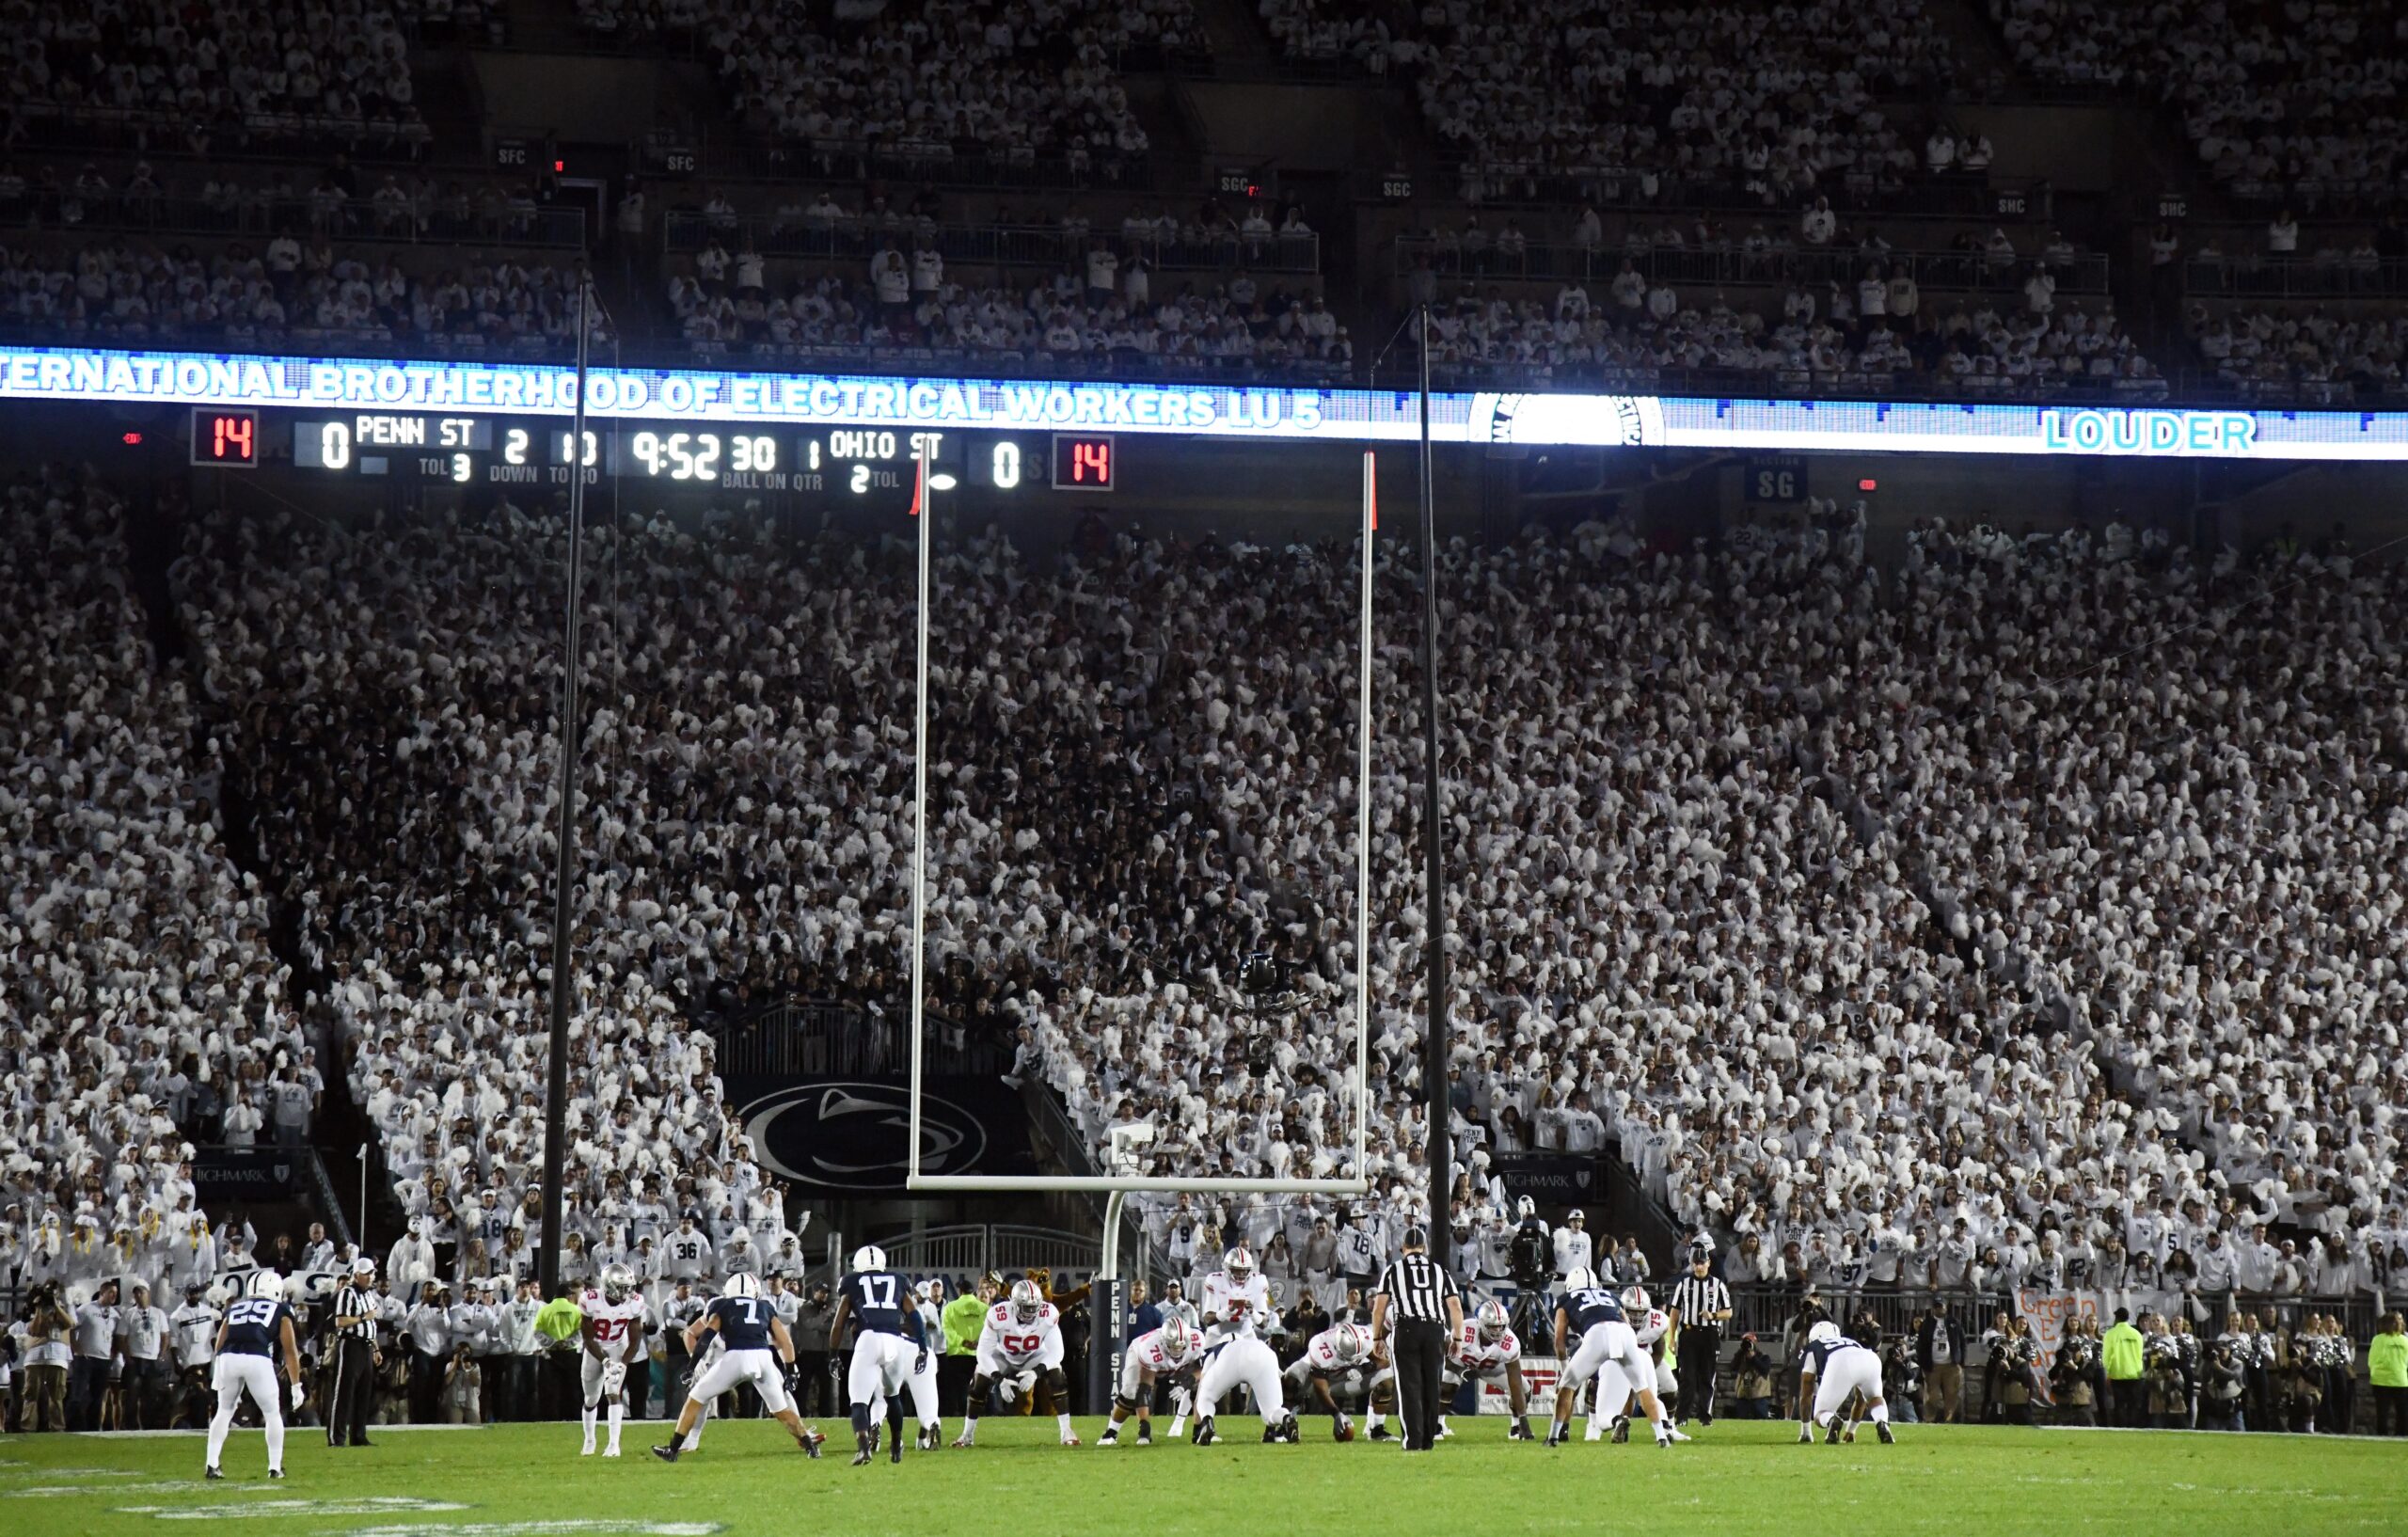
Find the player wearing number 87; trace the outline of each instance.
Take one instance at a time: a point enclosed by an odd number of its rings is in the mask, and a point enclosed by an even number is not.
[[[609,1438],[603,1456],[618,1457],[625,1411],[624,1387],[626,1366],[643,1357],[645,1304],[634,1292],[633,1276],[622,1265],[605,1269],[599,1289],[589,1289],[580,1298],[582,1346],[581,1354],[583,1455],[594,1455],[597,1412],[606,1399],[609,1403]]]
[[[1054,1404],[1062,1446],[1077,1447],[1080,1443],[1071,1427],[1059,1313],[1034,1280],[1023,1278],[1014,1284],[1008,1300],[990,1308],[985,1318],[976,1354],[975,1373],[967,1402],[962,1433],[953,1444],[959,1449],[974,1446],[977,1416],[990,1392],[999,1392],[1007,1404],[1018,1393],[1034,1391],[1040,1382]]]
[[[899,1462],[903,1454],[904,1420],[899,1397],[908,1387],[917,1396],[925,1381],[927,1405],[919,1418],[926,1428],[934,1418],[934,1359],[908,1283],[887,1268],[883,1251],[875,1245],[864,1245],[854,1252],[831,1321],[830,1351],[841,1354],[848,1323],[857,1329],[846,1379],[857,1450],[853,1466],[868,1464],[875,1451],[881,1418],[892,1429],[891,1461]],[[923,1450],[938,1443],[923,1430]]]
[[[726,1353],[694,1381],[670,1442],[652,1450],[663,1461],[675,1463],[681,1447],[702,1418],[705,1404],[744,1381],[752,1384],[764,1406],[793,1434],[799,1446],[815,1459],[825,1437],[814,1427],[806,1426],[791,1404],[786,1389],[786,1371],[794,1365],[795,1348],[783,1321],[760,1296],[757,1279],[745,1273],[730,1278],[726,1289],[685,1332],[688,1351],[698,1353],[706,1335],[717,1334]]]

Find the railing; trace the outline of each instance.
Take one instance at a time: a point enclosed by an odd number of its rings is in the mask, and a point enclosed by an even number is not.
[[[1033,151],[999,151],[943,142],[898,140],[787,140],[705,135],[701,150],[701,175],[707,180],[796,182],[885,181],[982,188],[1058,189],[1098,188],[1151,189],[1157,182],[1157,168],[1149,154],[1037,155]]]
[[[320,154],[337,147],[364,161],[416,161],[423,157],[433,141],[432,131],[422,122],[377,123],[320,114],[286,113],[232,113],[197,123],[182,110],[122,108],[30,99],[11,103],[24,146],[71,151],[111,148],[174,153],[178,145],[198,154],[198,141],[206,139],[208,158],[288,156],[298,149]]]
[[[2052,213],[2052,189],[2047,180],[1971,173],[1930,175],[1919,171],[1903,182],[1859,172],[1785,194],[1744,174],[1693,178],[1656,168],[1624,166],[1545,166],[1504,159],[1471,159],[1456,164],[1453,195],[1473,205],[1562,208],[1586,202],[1598,207],[1728,211],[1736,214],[1792,215],[1817,196],[1829,196],[1834,210],[2002,220],[2046,219]],[[1377,176],[1357,181],[1357,197],[1376,197]]]
[[[2264,253],[2207,258],[2194,255],[2183,264],[2182,277],[2185,296],[2200,298],[2242,297],[2346,299],[2408,295],[2408,260],[2390,258],[2353,261],[2345,255],[2326,257],[2312,253]]]
[[[1920,290],[1932,293],[2020,292],[2036,261],[2029,258],[1997,261],[1979,251],[1864,251],[1822,247],[1751,251],[1739,248],[1587,247],[1570,245],[1527,245],[1518,249],[1464,249],[1459,242],[1402,235],[1394,242],[1392,271],[1407,277],[1424,258],[1438,276],[1506,280],[1603,281],[1617,274],[1626,260],[1651,284],[1731,285],[1836,282],[1850,290],[1875,265],[1886,276],[1911,276]],[[2062,262],[2045,262],[2062,294],[2103,294],[2109,292],[2109,261],[2103,253],[2084,253]]]
[[[721,1074],[796,1076],[832,1074],[868,1076],[898,1074],[908,1070],[911,1047],[909,1014],[889,1015],[836,1001],[799,1000],[781,1001],[749,1013],[705,1025],[716,1044],[715,1066]],[[1002,1071],[1011,1054],[984,1033],[931,1014],[926,1060],[949,1072],[986,1073]]]
[[[277,233],[310,234],[346,241],[434,245],[526,246],[580,251],[586,245],[585,211],[572,207],[504,206],[483,209],[380,203],[372,198],[239,196],[233,202],[213,202],[193,196],[116,192],[86,198],[70,187],[28,189],[24,196],[0,200],[0,226],[28,224],[63,234],[103,230],[112,232],[266,237]]]
[[[1101,1248],[1098,1239],[1063,1230],[1013,1225],[967,1224],[927,1228],[880,1242],[892,1266],[907,1273],[943,1272],[971,1278],[990,1271],[1008,1273],[1038,1269],[1091,1272],[1100,1265]]]
[[[663,248],[671,255],[695,252],[715,242],[728,247],[747,245],[766,257],[864,261],[887,246],[902,250],[929,246],[952,264],[1058,266],[1081,260],[1098,240],[1125,259],[1136,257],[1160,271],[1245,269],[1275,273],[1315,274],[1320,270],[1318,234],[1247,233],[1235,229],[1203,241],[1133,235],[1111,226],[1088,231],[1056,226],[924,224],[897,218],[890,228],[859,217],[788,225],[778,221],[680,210],[663,215]]]

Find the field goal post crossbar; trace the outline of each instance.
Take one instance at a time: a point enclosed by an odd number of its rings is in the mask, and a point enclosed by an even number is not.
[[[1210,1177],[939,1175],[921,1172],[924,1059],[926,864],[930,567],[934,520],[927,449],[923,445],[916,466],[913,507],[919,523],[914,751],[914,840],[911,863],[912,930],[907,1189],[916,1192],[999,1191],[1100,1193],[1109,1196],[1102,1245],[1102,1279],[1117,1279],[1119,1217],[1128,1194],[1205,1190],[1233,1194],[1363,1196],[1373,1188],[1368,1177],[1370,936],[1370,894],[1373,544],[1377,524],[1376,463],[1372,450],[1363,452],[1356,806],[1358,826],[1356,927],[1356,1011],[1354,1177],[1314,1179],[1218,1179]]]

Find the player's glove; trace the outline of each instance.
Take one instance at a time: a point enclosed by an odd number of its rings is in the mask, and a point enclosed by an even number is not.
[[[601,1375],[601,1386],[606,1395],[617,1395],[624,1387],[626,1371],[626,1365],[624,1360],[612,1360],[605,1363]]]
[[[305,1401],[305,1391],[303,1384],[297,1380],[290,1384],[290,1400],[292,1411],[296,1412],[302,1407]]]
[[[847,1375],[848,1362],[846,1357],[840,1355],[831,1355],[829,1368],[832,1378],[841,1382]]]
[[[924,1346],[916,1352],[912,1368],[912,1375],[916,1376],[922,1374],[927,1370],[929,1362],[929,1351]]]
[[[1001,1402],[1007,1405],[1016,1400],[1019,1390],[1016,1379],[1007,1376],[997,1380],[996,1390]]]

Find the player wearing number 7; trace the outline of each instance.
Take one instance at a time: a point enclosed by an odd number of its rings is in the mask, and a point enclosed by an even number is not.
[[[732,1276],[726,1289],[685,1332],[688,1352],[699,1355],[705,1336],[717,1332],[725,1349],[719,1361],[694,1380],[671,1441],[652,1450],[663,1461],[675,1463],[683,1444],[703,1416],[705,1403],[731,1390],[738,1382],[751,1382],[765,1407],[788,1430],[801,1449],[816,1459],[824,1437],[815,1427],[806,1426],[793,1407],[786,1387],[786,1375],[794,1364],[795,1347],[783,1321],[760,1296],[758,1280],[748,1273]]]

